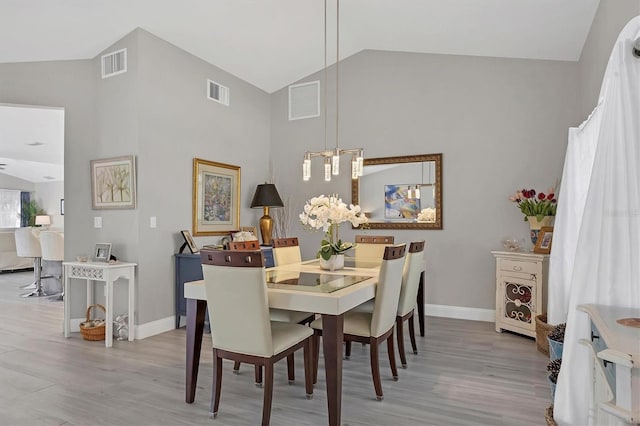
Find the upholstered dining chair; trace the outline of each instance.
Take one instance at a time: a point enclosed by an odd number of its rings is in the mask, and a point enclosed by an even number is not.
[[[355,247],[354,252],[356,267],[362,266],[366,267],[371,263],[372,259],[376,260],[381,259],[384,253],[385,247],[394,244],[394,236],[359,235],[355,235]]]
[[[402,284],[396,319],[396,333],[398,349],[400,356],[402,368],[407,368],[406,354],[404,348],[404,338],[403,325],[404,321],[408,321],[409,327],[409,335],[414,355],[417,354],[417,348],[413,318],[414,314],[421,273],[424,271],[424,252],[425,240],[412,242],[411,241],[403,269],[402,280]],[[354,308],[353,312],[373,312],[375,299],[372,299]],[[347,345],[346,352],[346,358],[348,359],[350,355],[350,349]]]
[[[270,308],[269,311],[271,321],[276,321],[303,324],[308,324],[315,319],[315,315],[312,313],[293,311],[282,309]],[[230,242],[229,245],[230,250],[237,251],[248,251],[246,250],[257,251],[261,250],[258,240],[250,240],[252,241],[234,242]],[[294,358],[293,354],[287,359],[288,371],[288,379],[291,384],[295,381]],[[261,369],[256,369],[256,385],[262,384]],[[237,375],[241,363],[239,362],[235,362],[233,371]],[[278,265],[277,260],[275,265]]]
[[[356,341],[370,344],[370,357],[372,377],[377,399],[382,401],[383,395],[379,367],[379,344],[385,341],[387,342],[389,360],[393,378],[397,381],[398,375],[395,360],[395,353],[393,339],[395,319],[397,311],[402,282],[402,277],[406,248],[405,244],[385,247],[382,263],[380,267],[373,312],[356,312],[350,311],[344,314],[344,342]],[[322,334],[322,319],[313,321],[311,326],[314,330],[314,384],[317,379],[317,374],[319,354],[319,338]]]
[[[211,407],[210,411],[213,417],[217,416],[220,401],[222,377],[222,360],[227,359],[254,364],[258,368],[264,367],[264,390],[262,420],[262,425],[268,425],[271,411],[273,387],[274,363],[292,354],[302,347],[304,351],[305,383],[307,398],[311,398],[313,391],[312,376],[313,356],[311,344],[312,329],[302,325],[269,320],[268,296],[262,257],[259,252],[239,251],[214,251],[202,250],[201,257],[209,317],[211,322],[211,331],[213,354],[213,379]]]
[[[31,226],[15,229],[16,253],[18,257],[22,257],[33,258],[34,268],[34,283],[36,287],[34,291],[20,295],[23,297],[34,297],[49,296],[42,287],[41,276],[42,271],[41,266],[42,253],[39,238],[33,232]]]
[[[42,259],[44,261],[55,262],[55,267],[61,272],[62,270],[62,263],[64,260],[64,234],[60,232],[50,231],[42,231],[39,236],[40,240]],[[64,294],[62,290],[59,294],[55,294],[51,300],[62,300]],[[57,278],[61,281],[62,273],[58,275],[52,275],[45,277],[41,277],[41,279],[48,278]]]
[[[297,263],[301,263],[302,259],[298,238],[296,237],[291,237],[287,238],[277,238],[272,240],[273,253],[275,266]]]

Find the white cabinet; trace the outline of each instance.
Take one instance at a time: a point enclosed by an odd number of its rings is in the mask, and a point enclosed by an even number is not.
[[[591,340],[580,340],[591,349],[593,356],[593,385],[594,425],[640,425],[640,328],[623,325],[617,321],[621,320],[640,317],[640,310],[627,308],[590,304],[578,306],[578,310],[585,312],[589,315],[591,322]]]
[[[532,337],[536,337],[535,326],[535,316],[546,312],[547,302],[547,295],[548,255],[538,254],[529,252],[491,251],[496,259],[496,331],[508,330]]]

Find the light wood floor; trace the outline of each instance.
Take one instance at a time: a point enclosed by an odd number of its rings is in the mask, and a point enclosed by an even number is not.
[[[114,341],[113,349],[105,349],[102,342],[84,341],[78,333],[66,340],[62,334],[63,302],[50,302],[45,299],[21,299],[19,285],[30,283],[31,272],[0,274],[0,425],[250,425],[259,423],[262,403],[262,389],[254,387],[252,367],[243,366],[239,375],[231,375],[231,364],[225,361],[220,411],[216,420],[208,417],[211,392],[212,361],[209,336],[205,335],[196,399],[192,405],[184,402],[185,328],[134,342]],[[545,425],[544,410],[551,402],[545,371],[548,358],[537,351],[533,340],[510,333],[496,333],[491,323],[427,317],[425,338],[418,337],[419,355],[408,354],[409,369],[399,371],[399,381],[393,383],[386,358],[386,346],[382,345],[381,371],[385,399],[381,402],[376,401],[370,374],[368,348],[354,343],[352,358],[344,362],[342,420],[344,425]],[[313,400],[305,400],[301,352],[296,359],[297,382],[293,385],[287,385],[285,362],[276,367],[271,425],[326,425],[326,401],[322,365]]]

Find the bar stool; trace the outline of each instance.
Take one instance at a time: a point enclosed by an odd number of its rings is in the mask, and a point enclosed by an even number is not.
[[[35,235],[30,227],[24,227],[15,230],[16,250],[17,257],[29,257],[34,259],[34,283],[36,286],[35,290],[29,293],[22,294],[21,297],[38,297],[47,296],[48,294],[43,290],[41,280],[41,260],[42,256],[40,242],[37,236]]]
[[[60,265],[60,271],[62,271],[62,261],[64,261],[64,236],[62,233],[53,231],[44,231],[40,233],[40,240],[42,256],[42,260],[51,262],[55,262]],[[64,293],[63,288],[60,293],[55,295],[51,300],[63,300]],[[62,275],[58,275],[41,276],[41,279],[48,278],[56,278],[61,279]]]

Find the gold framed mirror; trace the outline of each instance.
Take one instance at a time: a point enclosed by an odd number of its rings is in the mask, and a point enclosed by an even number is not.
[[[442,154],[424,154],[419,155],[373,158],[365,158],[363,176],[352,181],[352,204],[358,204],[369,219],[369,229],[442,229]]]

